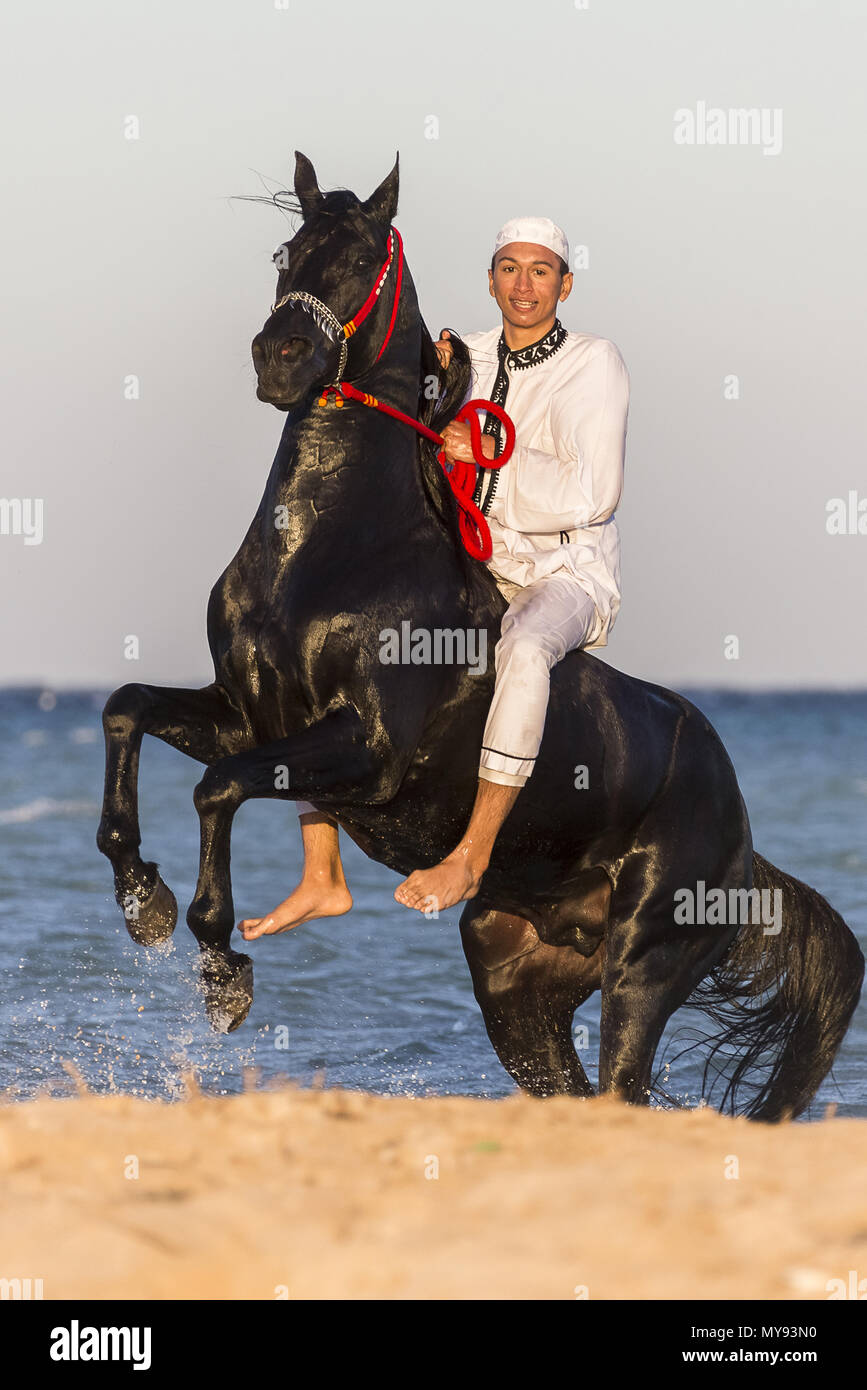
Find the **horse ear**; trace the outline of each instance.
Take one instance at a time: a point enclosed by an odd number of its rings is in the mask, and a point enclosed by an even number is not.
[[[378,187],[362,205],[362,209],[368,213],[384,227],[388,227],[392,221],[397,211],[399,186],[399,152],[392,170]]]
[[[295,151],[296,163],[294,179],[295,192],[300,204],[303,217],[306,219],[317,211],[322,200],[323,196],[318,186],[315,170],[310,160],[299,151]]]

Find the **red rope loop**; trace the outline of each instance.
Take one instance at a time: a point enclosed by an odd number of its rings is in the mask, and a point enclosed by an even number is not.
[[[500,406],[489,400],[477,398],[465,403],[455,418],[458,422],[470,424],[471,448],[475,464],[484,469],[499,468],[510,459],[515,443],[515,429],[512,420]],[[476,481],[474,464],[460,459],[448,467],[442,448],[437,456],[459,508],[459,525],[463,544],[471,557],[484,561],[491,559],[492,543],[486,519],[472,499]],[[441,445],[443,437],[413,417],[343,380],[339,385],[329,385],[323,388],[319,401],[319,406],[325,406],[331,393],[335,395],[335,406],[342,406],[344,399],[353,400],[386,414],[410,426],[423,436]],[[492,459],[487,458],[482,451],[482,433],[478,418],[478,411],[492,412],[505,428],[505,441],[500,455]]]
[[[456,417],[457,422],[469,424],[471,435],[471,447],[475,464],[484,469],[498,469],[510,459],[515,443],[515,428],[511,419],[499,405],[485,399],[474,399],[465,403]],[[486,519],[473,500],[476,480],[475,466],[468,461],[458,460],[448,469],[442,449],[438,456],[460,511],[459,523],[463,544],[472,557],[482,561],[490,560],[492,552],[492,541]],[[477,413],[482,410],[493,413],[505,429],[504,445],[500,455],[492,459],[485,456],[482,450],[482,434]]]

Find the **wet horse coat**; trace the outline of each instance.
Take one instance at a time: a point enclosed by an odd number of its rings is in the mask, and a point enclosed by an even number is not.
[[[200,874],[187,920],[199,943],[210,1014],[219,1027],[238,1027],[252,1001],[252,962],[231,948],[234,914],[229,867],[232,817],[251,796],[306,800],[331,813],[367,854],[402,874],[439,862],[463,833],[475,794],[479,749],[495,676],[458,665],[388,664],[380,660],[384,629],[484,629],[493,653],[505,604],[486,568],[467,558],[460,545],[454,502],[433,451],[404,426],[359,404],[317,406],[317,393],[335,374],[340,346],[302,302],[291,300],[273,312],[252,345],[260,397],[288,413],[261,502],[238,552],[214,587],[207,614],[215,681],[201,691],[125,685],[105,704],[106,792],[98,843],[115,868],[115,888],[135,940],[154,943],[172,932],[177,914],[173,896],[138,848],[137,769],[142,735],[149,732],[207,765],[194,797],[201,827]],[[688,701],[575,651],[554,668],[545,732],[535,770],[503,827],[479,893],[462,912],[461,936],[488,1033],[505,1068],[535,1094],[591,1092],[570,1035],[573,1011],[593,990],[602,989],[599,1087],[638,1102],[649,1095],[655,1051],[667,1019],[700,987],[719,1028],[713,1045],[736,1052],[734,1084],[767,1063],[749,1112],[770,1118],[803,1109],[830,1066],[857,999],[864,962],[848,928],[820,896],[754,856],[748,818],[729,757],[707,719]],[[347,192],[321,194],[310,162],[298,155],[295,182],[304,224],[286,247],[276,298],[303,288],[346,321],[364,299],[382,259],[397,200],[397,166],[366,203]],[[380,361],[375,360],[393,305],[394,281],[349,346],[347,379],[412,415],[423,409],[437,430],[455,413],[468,379],[467,353],[459,343],[438,403],[426,406],[421,386],[440,370],[406,268],[393,334]],[[698,882],[724,890],[774,885],[784,892],[784,926],[778,937],[765,936],[761,927],[677,925],[673,906],[677,892]],[[588,768],[587,787],[575,787],[578,765]]]

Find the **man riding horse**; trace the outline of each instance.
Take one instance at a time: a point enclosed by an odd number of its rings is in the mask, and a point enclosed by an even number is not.
[[[573,285],[566,234],[548,218],[528,217],[509,220],[497,234],[489,274],[489,291],[502,313],[502,328],[465,335],[473,369],[473,394],[507,407],[516,429],[517,444],[509,463],[487,475],[479,471],[475,499],[488,519],[492,542],[491,572],[508,605],[496,650],[496,684],[482,742],[477,793],[468,826],[457,845],[437,866],[412,872],[395,890],[396,901],[423,912],[443,910],[476,895],[501,827],[532,772],[542,739],[552,667],[570,650],[604,647],[620,606],[620,543],[614,514],[622,489],[629,392],[628,372],[616,345],[602,337],[565,330],[557,316],[557,305],[568,298]],[[292,894],[265,918],[245,919],[239,927],[246,940],[289,930],[307,920],[346,913],[353,905],[340,860],[337,822],[302,801],[298,806],[305,855],[302,881]],[[455,421],[444,428],[446,462],[473,461],[469,424]],[[481,446],[488,459],[499,453],[500,423],[489,413]],[[442,365],[447,368],[453,351],[445,329],[437,346]]]
[[[294,199],[303,224],[281,248],[276,300],[252,345],[258,398],[285,413],[285,423],[255,516],[209,596],[207,626],[215,677],[199,690],[130,682],[111,694],[103,711],[106,751],[105,797],[96,843],[112,863],[115,896],[133,940],[148,947],[167,941],[177,922],[177,901],[155,862],[142,857],[138,802],[139,754],[146,733],[205,765],[193,797],[200,828],[199,872],[186,920],[197,941],[205,1003],[215,1028],[239,1028],[253,1004],[253,961],[233,948],[232,832],[238,810],[254,797],[307,803],[301,822],[309,868],[284,924],[246,922],[250,938],[349,906],[336,846],[338,824],[367,855],[406,877],[397,897],[416,907],[468,898],[460,918],[461,941],[489,1039],[508,1074],[537,1096],[594,1092],[571,1036],[575,1009],[600,990],[598,1091],[645,1104],[653,1091],[656,1053],[668,1021],[689,1000],[713,1022],[705,1074],[724,1085],[722,1103],[767,1120],[802,1112],[831,1066],[858,1000],[865,961],[851,930],[822,896],[755,853],[747,812],[729,756],[702,711],[681,695],[619,672],[580,647],[601,646],[619,603],[615,510],[620,494],[628,379],[617,350],[605,340],[561,332],[555,310],[570,288],[565,242],[537,221],[504,230],[492,264],[491,289],[503,312],[503,328],[471,338],[477,383],[505,402],[521,430],[518,453],[507,467],[513,424],[494,398],[486,410],[506,428],[506,444],[497,455],[494,421],[486,421],[487,451],[466,396],[471,376],[468,348],[457,338],[444,368],[423,320],[397,228],[398,165],[364,201],[347,189],[322,192],[309,159],[297,154]],[[462,630],[498,642],[497,673],[458,662],[383,662],[381,632]],[[456,413],[470,421],[475,463],[504,477],[484,487],[494,569],[482,564],[485,518],[470,499],[471,471]],[[692,890],[735,907],[691,922],[676,906]],[[781,928],[768,935],[754,905],[779,894]],[[445,471],[434,450],[444,431],[453,466]]]

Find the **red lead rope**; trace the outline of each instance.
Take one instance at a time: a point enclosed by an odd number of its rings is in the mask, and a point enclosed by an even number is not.
[[[459,422],[470,424],[472,455],[477,466],[488,469],[500,468],[511,456],[515,442],[515,427],[507,412],[493,402],[483,399],[473,399],[465,403],[455,418]],[[464,546],[472,557],[484,561],[491,559],[492,543],[486,519],[473,500],[476,477],[474,465],[468,461],[456,460],[449,470],[442,448],[438,458],[460,510],[459,525]],[[344,380],[339,386],[327,386],[318,400],[320,405],[325,405],[329,391],[335,393],[335,405],[341,406],[344,399],[353,400],[378,410],[408,425],[433,442],[443,445],[443,437],[413,417],[367,393],[361,391]],[[488,459],[482,451],[480,426],[477,411],[491,411],[505,428],[505,441],[501,454],[495,459]]]

